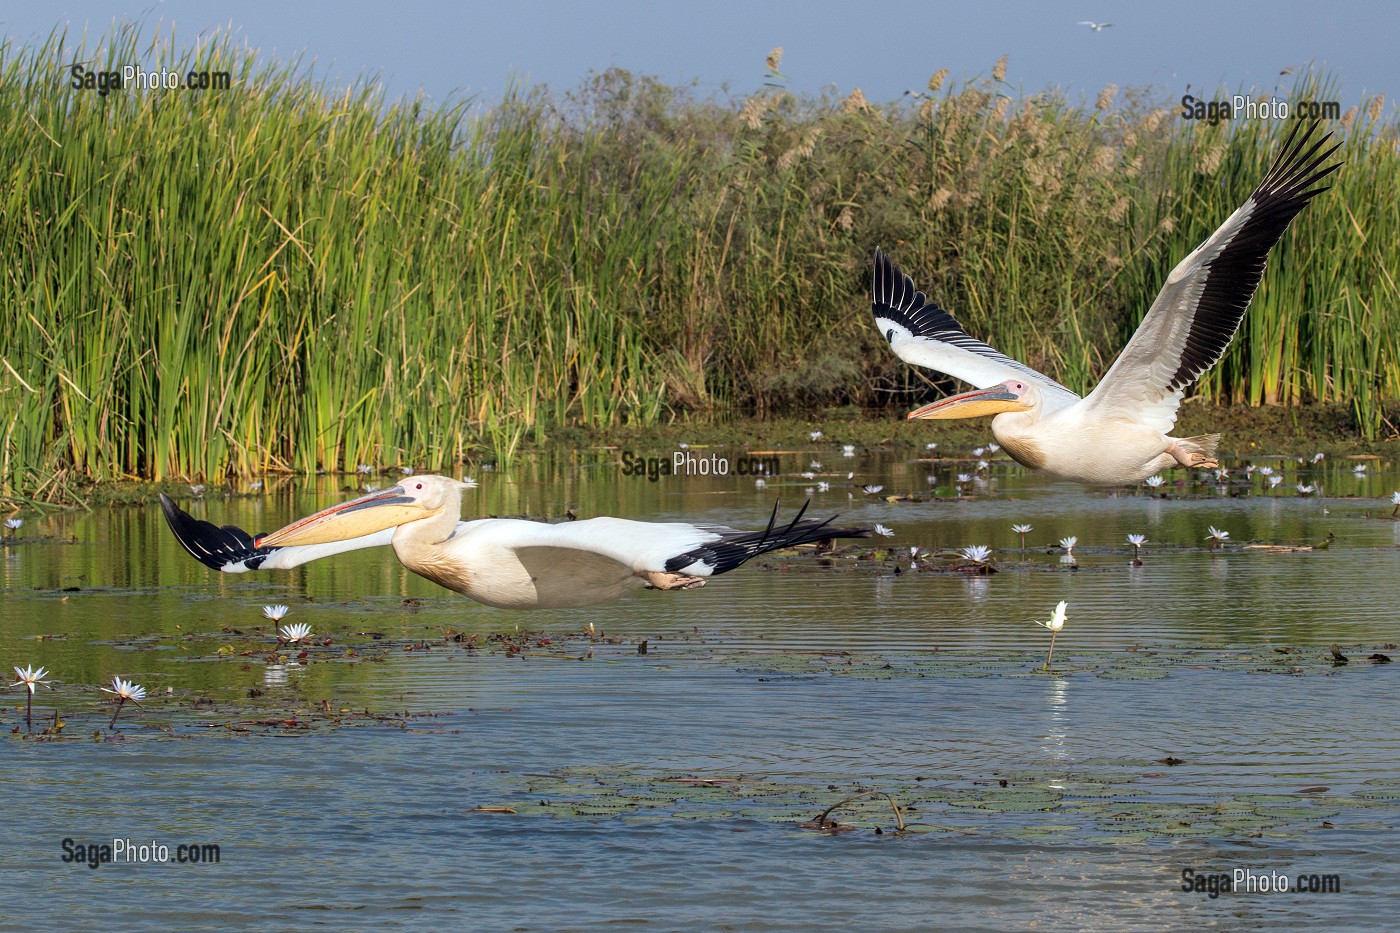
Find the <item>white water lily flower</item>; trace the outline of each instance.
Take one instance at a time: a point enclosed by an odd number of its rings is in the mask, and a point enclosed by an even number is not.
[[[410,476],[414,474],[416,468],[410,467],[402,467],[400,470],[401,474],[405,476]]]
[[[205,484],[191,484],[189,487],[193,495],[197,497],[202,495],[206,488]]]
[[[1051,640],[1045,665],[1045,671],[1050,673],[1056,637],[1065,624],[1066,616],[1067,602],[1063,600],[1058,603],[1049,621],[1036,622],[1051,631]]]
[[[1311,461],[1313,463],[1317,463],[1323,460],[1325,456],[1322,452],[1317,452],[1312,456]]]
[[[1353,472],[1356,476],[1360,477],[1365,475],[1367,471],[1367,464],[1363,463],[1359,463],[1353,466]]]
[[[1315,491],[1315,487],[1311,484],[1305,484],[1299,483],[1296,488],[1300,495],[1308,495]]]
[[[5,526],[12,530],[17,530],[23,526],[23,520],[19,518],[7,518],[5,521]]]
[[[479,483],[469,476],[462,476],[461,481],[463,487],[469,489],[478,487]]]
[[[1227,479],[1229,475],[1228,469],[1222,468],[1215,469],[1215,476],[1218,481],[1223,481]]]
[[[1030,524],[1013,524],[1012,527],[1013,532],[1019,534],[1025,534],[1031,532],[1034,527]]]
[[[1231,537],[1229,532],[1212,526],[1208,526],[1208,537],[1213,543],[1212,547],[1217,546]]]
[[[755,487],[760,489],[766,487],[766,481],[762,478],[757,478],[755,481]]]
[[[1051,618],[1047,621],[1036,623],[1054,632],[1061,631],[1066,621],[1067,600],[1060,600],[1052,614]]]
[[[104,687],[100,689],[116,696],[118,701],[108,728],[112,727],[128,699],[140,707],[140,701],[146,698],[146,689],[133,681],[127,681],[118,676],[113,676],[111,689]]]
[[[962,549],[961,554],[966,560],[978,563],[985,563],[991,555],[992,552],[990,547],[983,545],[972,545]]]
[[[372,472],[372,466],[368,464],[358,464],[355,471],[360,474],[368,474]]]
[[[288,606],[284,605],[267,605],[263,607],[263,613],[264,617],[274,622],[278,622],[288,614],[289,610]]]
[[[1073,547],[1077,545],[1077,536],[1069,536],[1060,539],[1059,544],[1067,551],[1072,551]]]
[[[956,478],[957,484],[965,484],[971,481],[973,477],[971,474],[959,473]]]
[[[1145,535],[1139,534],[1128,534],[1127,539],[1128,543],[1134,547],[1139,548],[1148,542]]]
[[[1258,469],[1259,474],[1263,476],[1271,476],[1274,472],[1273,467],[1265,466]]]
[[[856,450],[854,445],[848,444],[842,446],[842,455],[845,457],[854,457]]]
[[[38,684],[49,686],[49,681],[44,679],[49,675],[46,669],[41,666],[36,669],[30,665],[23,669],[16,666],[14,670],[19,679],[9,687],[26,686],[30,694],[34,693]]]
[[[296,623],[282,627],[280,631],[279,639],[290,644],[296,644],[310,638],[312,633],[309,624],[303,623]]]
[[[817,485],[817,492],[826,492],[830,490],[830,483],[823,481],[819,481]]]
[[[884,485],[866,485],[861,488],[868,495],[875,495],[879,493],[884,489]]]
[[[688,450],[690,446],[687,442],[682,442],[678,444],[678,448],[682,450]]]
[[[1281,476],[1273,475],[1268,477],[1270,488],[1275,488],[1283,483],[1283,477]]]
[[[809,469],[813,471],[818,471],[822,469],[822,464],[818,461],[814,460],[809,463]]]
[[[1001,448],[999,444],[995,443],[989,443],[987,446],[987,450],[993,453],[998,452]]]
[[[976,466],[977,470],[981,471],[985,471],[989,469],[990,464],[987,460],[983,459],[979,460]]]
[[[874,528],[874,532],[878,535],[887,537],[894,536],[895,532],[891,529],[881,524],[877,523]]]
[[[937,449],[939,445],[937,442],[928,442],[926,445],[926,450],[932,451]]]
[[[1247,474],[1251,475],[1259,468],[1252,464],[1248,464],[1245,468]]]
[[[146,689],[133,681],[126,680],[114,675],[111,688],[99,688],[105,692],[111,693],[118,697],[120,701],[124,702],[128,700],[135,702],[145,699],[146,695]]]
[[[250,491],[258,491],[263,488],[264,482],[260,480],[254,481],[249,484]]]
[[[814,430],[809,432],[809,439],[812,441],[817,441],[823,437],[823,432],[820,430]]]
[[[911,546],[909,549],[911,559],[918,557],[921,550],[919,546]]]
[[[1396,506],[1400,506],[1400,491],[1392,492],[1391,502]]]
[[[1157,475],[1148,476],[1144,481],[1146,485],[1152,488],[1156,488],[1164,485],[1165,480],[1161,475]]]
[[[808,471],[800,474],[802,478],[809,480],[814,479],[816,474],[812,472]]]

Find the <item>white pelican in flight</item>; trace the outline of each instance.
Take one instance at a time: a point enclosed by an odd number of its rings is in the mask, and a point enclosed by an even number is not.
[[[638,586],[669,590],[704,586],[707,577],[731,571],[755,556],[776,549],[839,538],[868,536],[868,529],[830,527],[831,519],[802,521],[803,510],[785,526],[776,522],[777,506],[765,530],[753,532],[684,523],[651,523],[607,517],[555,524],[513,519],[460,520],[461,490],[468,485],[439,475],[407,477],[396,486],[335,505],[269,534],[253,536],[234,526],[219,526],[192,517],[163,494],[160,501],[167,523],[186,550],[207,567],[225,572],[290,568],[327,556],[363,548],[390,545],[406,568],[444,587],[494,607],[519,609],[570,608],[608,601]]]
[[[956,419],[993,415],[992,433],[1009,455],[1025,466],[1088,485],[1127,485],[1171,467],[1214,468],[1218,433],[1181,439],[1169,436],[1186,389],[1219,360],[1236,331],[1264,271],[1267,255],[1294,217],[1326,187],[1314,187],[1341,164],[1324,164],[1340,144],[1324,149],[1331,134],[1311,143],[1313,128],[1300,132],[1301,122],[1290,133],[1264,179],[1240,208],[1173,270],[1137,330],[1098,386],[1084,399],[1043,374],[971,337],[950,314],[933,303],[877,249],[874,266],[873,312],[878,329],[901,360],[946,373],[978,388],[922,407],[907,416],[912,419]]]

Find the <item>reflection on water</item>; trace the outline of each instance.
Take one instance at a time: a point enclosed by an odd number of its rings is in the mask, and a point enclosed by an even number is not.
[[[11,841],[0,857],[19,918],[51,925],[97,902],[126,918],[113,924],[194,926],[234,914],[254,926],[599,928],[629,922],[681,929],[1162,928],[1164,916],[1191,926],[1385,928],[1380,901],[1400,880],[1395,804],[1373,790],[1397,774],[1395,665],[1360,663],[1373,648],[1396,641],[1400,531],[1387,497],[1400,481],[1388,462],[1355,477],[1348,463],[1274,464],[1329,495],[1269,495],[1236,469],[1228,487],[1176,488],[1175,498],[1088,492],[993,462],[988,485],[956,483],[974,464],[840,457],[839,445],[784,456],[785,470],[838,462],[812,510],[896,529],[861,570],[767,559],[691,592],[651,593],[585,610],[522,614],[482,608],[405,572],[387,551],[355,553],[276,575],[216,576],[182,554],[153,507],[27,517],[21,543],[0,546],[0,665],[45,664],[61,683],[35,696],[35,721],[61,713],[71,740],[46,742],[9,735],[0,784]],[[971,793],[1009,779],[1061,797],[1044,813],[949,805],[927,817],[960,832],[902,838],[865,831],[830,837],[755,818],[544,818],[470,812],[517,798],[529,775],[600,766],[659,775],[747,775],[817,787],[886,789],[907,802],[925,785]],[[640,480],[622,476],[612,453],[578,452],[482,475],[466,506],[474,514],[609,515],[761,526],[776,496],[794,508],[811,484],[801,478]],[[198,516],[262,532],[351,493],[331,483],[272,483],[262,496],[225,499],[213,487],[189,507]],[[1152,678],[1094,675],[1072,661],[1189,648],[1292,652],[1302,674],[1180,663]],[[61,862],[61,840],[100,841],[112,837],[220,843],[220,865],[77,867]],[[1342,895],[1210,898],[1180,891],[1182,868],[1339,873]],[[1207,815],[1246,801],[1284,813],[1256,830],[1164,826],[1140,839],[1123,829],[1155,806]],[[260,607],[275,600],[331,642],[306,660],[279,659]],[[853,676],[735,659],[843,656],[925,664],[916,676]],[[517,627],[556,633],[560,643],[518,656],[444,646],[444,632],[513,633]],[[324,730],[236,726],[271,709],[307,720],[318,709],[372,710],[398,718]],[[123,710],[121,740],[107,733],[96,687],[119,673],[152,690],[146,710]],[[941,550],[989,544],[1000,573],[948,573]],[[1049,645],[1041,620],[1064,598],[1070,617],[1054,648],[1059,678],[1029,673]],[[23,695],[9,692],[0,723],[23,730]],[[1247,543],[1328,544],[1321,550],[1261,552]],[[948,499],[915,504],[882,499],[932,489]],[[1132,566],[1128,533],[1147,534],[1141,566]],[[1207,550],[1207,527],[1231,531],[1224,551]],[[1335,642],[1356,658],[1334,670],[1326,654]],[[1033,524],[1023,556],[1013,523]],[[1077,536],[1073,565],[1056,542]],[[624,643],[586,640],[587,625]]]

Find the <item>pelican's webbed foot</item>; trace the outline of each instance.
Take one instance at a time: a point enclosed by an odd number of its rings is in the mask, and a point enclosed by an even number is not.
[[[639,574],[646,582],[647,587],[662,590],[688,589],[703,586],[707,583],[705,578],[670,572],[648,571]]]
[[[1219,462],[1215,455],[1215,451],[1220,439],[1220,434],[1210,434],[1181,439],[1168,439],[1174,442],[1164,451],[1173,457],[1181,466],[1194,469],[1214,469],[1219,467]]]
[[[1214,456],[1195,450],[1185,450],[1175,444],[1168,448],[1166,452],[1175,458],[1178,464],[1186,468],[1199,469],[1214,469],[1219,467],[1219,461]]]

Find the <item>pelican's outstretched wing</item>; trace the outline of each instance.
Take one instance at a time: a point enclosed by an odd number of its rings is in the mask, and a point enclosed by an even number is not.
[[[916,289],[911,278],[900,271],[878,248],[875,255],[872,296],[872,310],[877,327],[898,357],[911,364],[945,373],[979,388],[986,388],[1011,379],[1030,380],[1040,389],[1047,411],[1061,408],[1080,400],[1078,395],[1036,370],[1003,354],[969,335],[951,314],[929,301],[924,294]]]
[[[1341,143],[1323,149],[1331,134],[1311,143],[1317,122],[1303,130],[1301,120],[1290,132],[1268,173],[1247,200],[1207,239],[1175,267],[1136,332],[1100,384],[1086,399],[1086,405],[1101,411],[1125,413],[1166,434],[1176,422],[1176,412],[1186,388],[1220,359],[1238,328],[1263,273],[1269,251],[1279,241],[1292,219],[1317,195],[1329,188],[1313,186],[1340,167],[1341,162],[1323,165]]]
[[[170,528],[186,551],[206,566],[222,572],[245,572],[253,570],[288,569],[320,558],[363,548],[390,545],[395,529],[391,528],[364,536],[323,544],[276,547],[257,546],[256,537],[233,525],[217,526],[210,522],[198,519],[181,509],[168,497],[161,493],[160,500],[163,513]]]
[[[836,538],[869,537],[869,529],[832,526],[835,516],[822,520],[803,520],[806,504],[790,522],[778,523],[776,503],[768,525],[761,531],[746,532],[728,528],[677,522],[671,523],[646,522],[607,517],[555,524],[509,519],[488,519],[464,522],[452,538],[465,550],[506,548],[523,557],[566,559],[571,554],[585,552],[607,559],[633,572],[679,573],[686,576],[709,577],[733,570],[752,558],[769,551]]]

